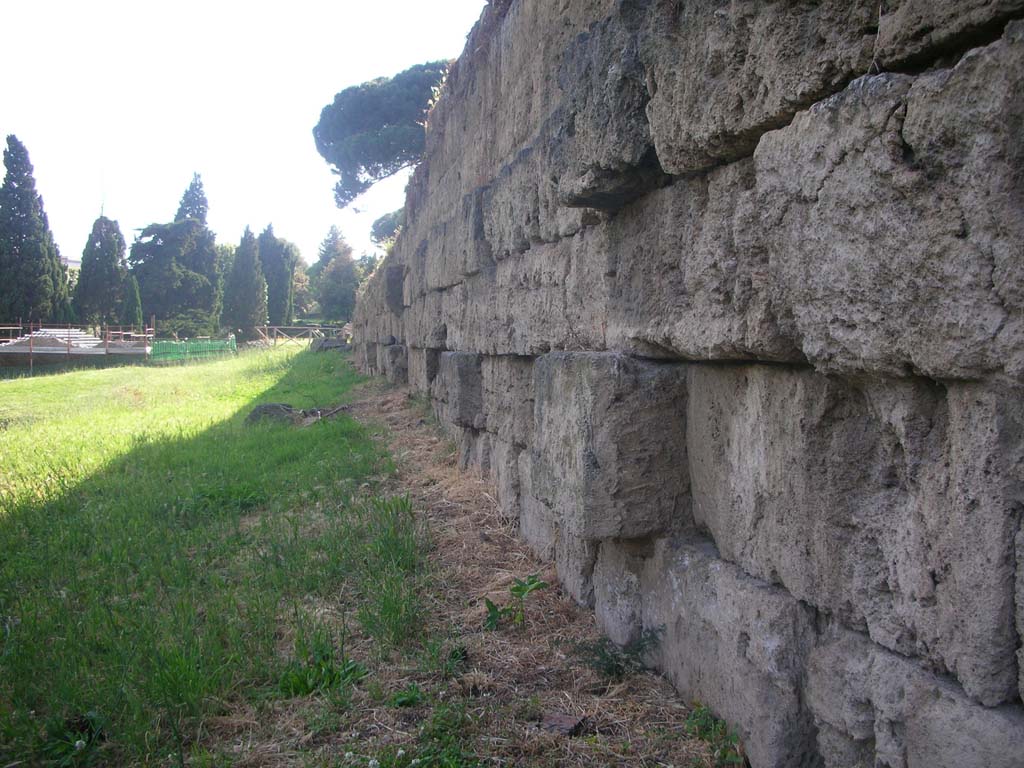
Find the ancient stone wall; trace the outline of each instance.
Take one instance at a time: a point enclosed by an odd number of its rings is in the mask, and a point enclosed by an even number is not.
[[[427,154],[409,186],[406,230],[359,300],[355,329],[359,365],[428,394],[459,445],[462,464],[492,476],[503,511],[616,642],[627,643],[647,628],[663,632],[654,660],[686,698],[706,703],[740,732],[754,768],[806,766],[1005,767],[1024,765],[1024,532],[1024,20],[1024,0],[618,0],[491,0],[429,119]]]

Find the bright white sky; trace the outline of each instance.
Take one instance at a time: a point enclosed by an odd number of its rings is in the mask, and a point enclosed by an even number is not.
[[[24,0],[3,4],[4,41],[0,45],[0,140],[13,132],[27,147],[51,226],[63,257],[79,260],[92,224],[101,211],[119,222],[128,244],[147,223],[171,221],[194,171],[201,174],[210,206],[209,221],[220,242],[237,244],[247,224],[257,233],[271,222],[277,235],[297,243],[307,264],[316,261],[318,244],[335,223],[358,253],[373,250],[368,231],[375,218],[402,205],[405,175],[380,183],[345,212],[334,207],[334,176],[316,151],[311,132],[322,110],[341,89],[381,76],[390,76],[414,64],[458,56],[486,0],[288,0],[88,0]]]

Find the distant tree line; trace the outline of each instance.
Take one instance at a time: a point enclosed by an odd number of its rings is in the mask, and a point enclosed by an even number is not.
[[[270,224],[257,237],[247,228],[237,246],[219,244],[207,224],[209,205],[198,173],[184,193],[173,221],[145,226],[129,248],[117,222],[102,215],[95,220],[82,254],[81,269],[76,273],[67,269],[56,246],[35,182],[27,150],[12,134],[4,152],[5,179],[0,190],[0,321],[35,321],[142,327],[145,317],[157,316],[161,333],[185,336],[211,335],[223,329],[249,336],[258,325],[290,325],[296,315],[318,314],[329,320],[347,320],[351,315],[359,285],[377,264],[374,256],[356,259],[339,231],[333,226],[320,248],[318,261],[306,271],[296,245],[276,236]]]

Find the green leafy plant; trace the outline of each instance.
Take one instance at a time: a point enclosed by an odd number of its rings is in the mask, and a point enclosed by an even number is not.
[[[295,642],[296,658],[285,667],[280,679],[280,689],[283,694],[291,697],[306,696],[316,692],[329,691],[357,683],[367,675],[367,670],[363,665],[345,657],[343,639],[340,652],[335,650],[335,644],[331,633],[322,628],[314,628],[312,632],[300,625]]]
[[[548,582],[541,580],[538,574],[533,574],[524,579],[515,578],[509,589],[513,601],[509,606],[499,607],[489,599],[485,597],[485,606],[487,610],[487,615],[484,620],[484,629],[493,631],[497,629],[503,620],[508,619],[516,626],[524,626],[526,615],[525,609],[527,597],[534,592],[549,586]]]
[[[414,682],[403,689],[395,693],[392,697],[391,701],[394,707],[411,707],[416,706],[421,703],[425,699],[425,695],[421,688]]]
[[[70,719],[51,718],[45,725],[45,738],[39,751],[48,765],[58,768],[91,765],[98,757],[98,747],[105,738],[106,718],[94,710]]]
[[[644,630],[638,638],[622,648],[604,636],[594,642],[583,642],[576,645],[576,654],[581,660],[604,677],[617,681],[641,671],[645,668],[645,657],[656,648],[660,640],[662,628]]]
[[[697,703],[689,714],[684,724],[684,728],[689,735],[706,742],[711,748],[714,768],[726,768],[730,766],[742,766],[746,764],[742,751],[738,736],[730,730],[725,722],[717,717],[708,707]]]

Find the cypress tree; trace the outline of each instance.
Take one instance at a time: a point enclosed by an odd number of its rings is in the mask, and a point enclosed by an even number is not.
[[[120,324],[124,326],[130,326],[134,328],[145,329],[138,282],[133,275],[128,275],[123,284],[124,288],[122,297],[120,317]]]
[[[287,325],[291,322],[294,310],[294,292],[293,283],[296,266],[299,260],[299,251],[295,245],[274,235],[272,225],[268,225],[258,238],[258,249],[262,270],[267,283],[269,324],[274,325]]]
[[[26,147],[13,135],[9,135],[3,157],[6,174],[0,193],[0,318],[32,320],[71,320],[71,311],[67,287],[67,274],[50,230],[41,198],[36,191],[33,170]]]
[[[125,240],[116,221],[100,216],[94,223],[91,233],[84,249],[78,281],[75,289],[74,306],[79,322],[113,324],[118,321],[123,302],[122,295],[125,289],[126,265],[125,257],[126,249]]]
[[[267,284],[262,273],[257,241],[247,226],[239,245],[225,287],[223,319],[223,325],[235,331],[243,338],[252,338],[255,327],[267,324]]]

